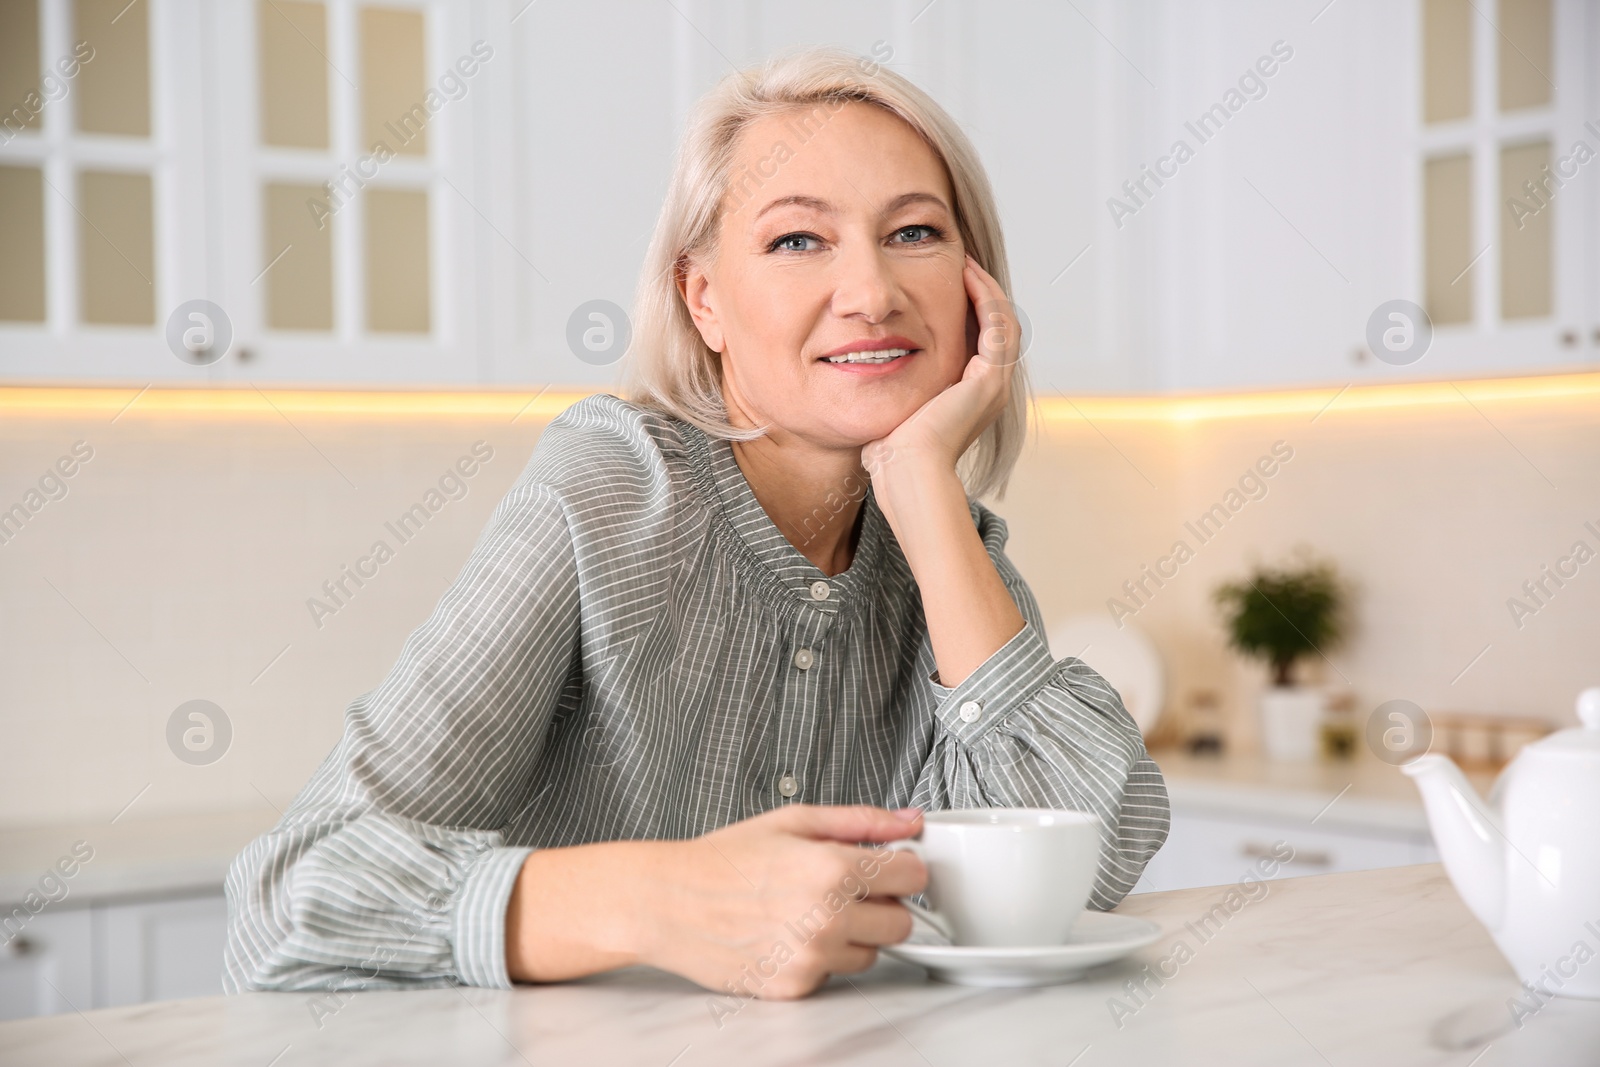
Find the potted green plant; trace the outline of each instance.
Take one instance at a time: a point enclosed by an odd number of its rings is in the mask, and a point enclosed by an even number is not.
[[[1247,656],[1264,661],[1272,672],[1272,685],[1261,697],[1262,736],[1266,754],[1275,759],[1308,760],[1316,755],[1324,698],[1320,689],[1296,684],[1293,669],[1303,656],[1330,653],[1344,637],[1346,596],[1339,575],[1331,562],[1315,559],[1302,549],[1299,559],[1276,567],[1256,564],[1244,579],[1219,585],[1212,595],[1223,614],[1231,647]]]

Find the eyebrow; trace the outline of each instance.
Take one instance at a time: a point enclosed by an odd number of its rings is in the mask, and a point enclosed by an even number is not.
[[[818,197],[797,194],[783,197],[771,201],[758,212],[752,221],[757,220],[768,212],[784,206],[797,206],[810,208],[826,215],[836,215],[837,211],[831,203]],[[949,211],[948,205],[938,196],[924,192],[908,192],[900,195],[884,207],[883,214],[890,215],[912,203],[929,203]]]

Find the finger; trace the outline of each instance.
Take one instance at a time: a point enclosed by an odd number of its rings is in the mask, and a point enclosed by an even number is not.
[[[975,308],[981,308],[984,302],[994,296],[998,291],[998,285],[969,253],[966,258],[966,266],[963,272],[964,283]]]
[[[915,809],[902,809],[900,813],[867,805],[831,806],[797,804],[787,806],[769,814],[772,821],[780,827],[801,836],[851,843],[866,841],[875,842],[897,840],[917,835],[922,829],[921,812]]]
[[[999,287],[969,253],[963,275],[964,284],[973,310],[977,328],[977,363],[984,364],[995,362],[986,351],[989,332],[994,327],[993,316],[996,298],[1000,293]],[[974,371],[969,358],[968,373]]]
[[[877,948],[852,944],[840,944],[829,950],[827,967],[828,973],[841,974],[854,974],[869,970],[877,960]]]
[[[840,917],[844,920],[844,935],[847,942],[868,946],[895,944],[905,940],[911,934],[912,922],[909,910],[899,903],[869,900],[860,902],[845,909]]]
[[[964,277],[968,278],[969,292],[974,285],[984,298],[1004,298],[1004,292],[999,283],[969,252],[967,257],[967,268],[964,272]]]
[[[978,328],[978,355],[983,363],[1003,367],[1013,365],[1020,357],[1020,323],[1013,304],[995,280],[974,261],[970,261],[969,270],[965,272],[969,296],[973,306]]]
[[[1009,299],[1003,294],[988,300],[981,307],[979,338],[979,354],[985,362],[998,368],[1005,368],[1014,365],[1020,354],[1020,324],[1014,307]]]
[[[841,846],[841,858],[848,864],[845,889],[857,898],[868,896],[883,898],[904,896],[921,892],[926,887],[927,875],[926,866],[920,857],[911,851],[891,849],[885,846],[847,849]]]

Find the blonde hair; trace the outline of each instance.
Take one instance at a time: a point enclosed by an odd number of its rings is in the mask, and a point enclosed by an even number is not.
[[[677,286],[690,262],[715,259],[723,202],[730,189],[739,136],[747,125],[767,115],[823,109],[822,121],[852,100],[881,107],[905,121],[942,160],[953,192],[955,217],[964,246],[1009,295],[1011,290],[1003,240],[991,186],[970,140],[943,108],[912,82],[869,59],[838,48],[822,47],[781,54],[756,67],[728,75],[699,101],[690,117],[634,298],[633,333],[624,382],[628,399],[696,425],[710,435],[729,440],[751,440],[766,430],[731,426],[722,396],[720,355],[705,345]],[[957,469],[968,494],[1002,496],[1025,439],[1031,395],[1023,363],[1014,368],[1007,405],[960,459]]]

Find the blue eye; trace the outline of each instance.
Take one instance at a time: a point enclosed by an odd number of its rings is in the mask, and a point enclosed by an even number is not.
[[[820,240],[815,235],[799,232],[784,235],[776,239],[769,247],[768,251],[776,251],[779,247],[787,242],[798,240]],[[791,251],[804,251],[807,249],[788,249]]]
[[[935,238],[943,237],[943,232],[936,227],[924,224],[915,225],[903,227],[896,232],[898,236],[910,232],[922,230],[928,231],[929,235]],[[920,241],[902,242],[904,243],[921,243]]]
[[[917,224],[900,228],[893,234],[897,237],[926,230],[927,235],[910,241],[897,241],[902,247],[926,243],[943,238],[944,233],[940,228],[925,224]],[[822,241],[816,235],[798,231],[781,236],[773,241],[768,247],[768,252],[774,252],[793,241]],[[812,250],[807,248],[797,248],[792,246],[783,250],[796,253]]]

